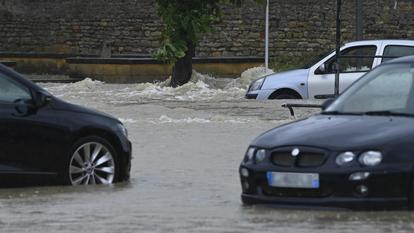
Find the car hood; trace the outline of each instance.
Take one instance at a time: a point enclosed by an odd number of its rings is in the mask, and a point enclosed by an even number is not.
[[[53,107],[57,110],[61,110],[75,112],[87,114],[89,114],[106,118],[113,120],[119,123],[121,123],[118,119],[106,113],[91,109],[78,105],[72,104],[55,97],[54,98],[53,103]]]
[[[301,81],[306,81],[307,78],[309,73],[309,69],[296,69],[294,70],[293,70],[277,73],[272,74],[267,76],[266,81],[271,81],[283,79],[287,79],[290,81],[298,81],[303,82]]]
[[[385,150],[395,147],[407,148],[407,145],[412,145],[412,139],[414,136],[414,118],[404,117],[364,116],[354,116],[344,115],[340,116],[316,115],[311,117],[281,126],[273,129],[256,138],[251,145],[264,148],[272,148],[284,146],[309,146],[322,148],[334,151],[376,149]]]

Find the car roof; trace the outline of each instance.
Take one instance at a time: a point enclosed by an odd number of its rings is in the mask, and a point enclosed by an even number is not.
[[[386,39],[382,40],[366,40],[354,41],[346,43],[345,45],[349,46],[352,45],[352,46],[359,45],[376,44],[381,44],[379,43],[388,44],[396,44],[400,45],[405,44],[414,46],[414,40],[407,40],[389,39]]]

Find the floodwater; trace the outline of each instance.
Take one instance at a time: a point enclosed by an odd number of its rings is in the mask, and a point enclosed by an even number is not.
[[[42,84],[46,89],[63,99],[109,113],[121,119],[129,130],[130,139],[133,143],[134,155],[130,182],[111,186],[79,187],[42,187],[0,190],[0,228],[2,232],[186,232],[276,232],[291,233],[307,232],[414,232],[414,214],[410,212],[360,212],[321,210],[294,210],[280,209],[263,206],[246,207],[241,204],[238,166],[250,141],[264,131],[292,120],[287,111],[280,107],[281,101],[256,102],[243,99],[247,80],[217,80],[201,75],[188,85],[177,89],[165,88],[162,83],[117,85],[106,84],[88,79],[75,84]],[[305,117],[316,110],[301,110],[298,117]]]

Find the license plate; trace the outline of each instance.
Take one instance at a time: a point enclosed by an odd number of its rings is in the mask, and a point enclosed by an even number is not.
[[[272,187],[293,188],[301,188],[316,189],[320,187],[319,178],[319,174],[313,173],[292,173],[272,172],[267,172],[267,175],[268,185]]]

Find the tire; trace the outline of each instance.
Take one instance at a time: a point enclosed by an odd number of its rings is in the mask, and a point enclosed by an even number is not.
[[[96,136],[90,136],[81,139],[74,143],[65,163],[63,178],[63,183],[67,185],[85,185],[104,184],[109,185],[119,181],[120,179],[120,166],[118,156],[115,149],[113,147],[108,141],[103,138]]]

